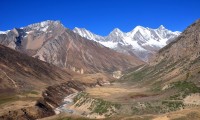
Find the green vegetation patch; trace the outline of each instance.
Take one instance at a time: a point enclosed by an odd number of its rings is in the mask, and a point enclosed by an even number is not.
[[[181,95],[181,93],[177,93],[179,94],[176,94],[172,96],[170,96],[170,100],[182,100]]]
[[[38,95],[40,94],[36,91],[30,91],[29,93],[31,94]]]
[[[95,99],[92,103],[92,105],[88,108],[94,112],[92,113],[97,113],[101,115],[105,113],[109,112],[109,109],[112,113],[115,112],[115,109],[120,109],[121,105],[119,104],[111,103],[111,102],[100,99]]]
[[[152,69],[149,67],[145,67],[140,70],[132,72],[126,75],[123,75],[125,76],[121,79],[124,81],[128,81],[135,82],[143,80],[144,78],[152,72]]]
[[[19,94],[21,95],[25,95],[23,96],[30,94],[35,95],[39,95],[40,93],[36,91],[25,91],[21,93]]]
[[[140,115],[149,114],[153,114],[164,113],[163,108],[164,108],[160,101],[153,101],[149,102],[143,102],[139,104],[133,104],[131,108],[133,116],[134,115]]]
[[[167,108],[169,111],[173,111],[177,110],[181,108],[184,108],[184,105],[182,101],[162,101],[162,104],[167,107]]]
[[[79,107],[91,100],[88,96],[88,93],[82,92],[80,93],[74,97],[73,101],[74,101],[75,104],[76,102],[75,106],[78,107]]]
[[[18,97],[16,96],[0,96],[0,105],[5,103],[12,102],[18,100]]]
[[[87,96],[88,94],[84,92],[81,92],[77,94],[73,99],[74,103],[75,103],[82,98]]]
[[[90,113],[97,113],[101,115],[105,114],[103,113],[116,113],[115,111],[119,109],[120,109],[121,105],[116,103],[111,103],[113,102],[106,101],[102,99],[90,98],[88,95],[88,93],[82,92],[80,93],[74,97],[74,102],[76,103],[75,105],[76,107],[80,107],[82,105],[86,103],[90,103],[91,101],[91,104],[89,108],[88,109],[93,112]],[[107,114],[105,115],[109,116],[108,117],[112,115],[112,114],[107,115]]]
[[[180,93],[179,92],[179,97],[180,95],[183,99],[184,98],[188,95],[194,93],[200,93],[200,88],[198,87],[193,83],[189,81],[177,81],[179,82],[175,82],[171,84],[172,86],[172,88],[177,89],[178,89]],[[179,98],[178,97],[178,95],[174,96],[171,97]]]

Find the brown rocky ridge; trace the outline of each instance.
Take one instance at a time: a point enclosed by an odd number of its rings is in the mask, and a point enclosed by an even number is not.
[[[89,73],[104,72],[111,73],[115,71],[122,71],[128,68],[136,66],[144,63],[136,57],[122,54],[103,46],[100,44],[82,37],[81,36],[66,28],[58,21],[44,21],[44,22],[33,24],[26,27],[19,28],[15,28],[5,34],[0,34],[0,44],[4,45],[33,57],[37,58],[41,60],[55,65],[64,68],[68,68],[81,74],[85,73]]]

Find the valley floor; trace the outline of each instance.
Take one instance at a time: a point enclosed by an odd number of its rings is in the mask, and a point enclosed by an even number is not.
[[[98,86],[91,88],[87,88],[82,98],[79,98],[78,103],[76,103],[76,105],[69,106],[69,108],[74,110],[81,114],[78,114],[62,113],[55,116],[50,117],[41,119],[42,120],[80,120],[95,119],[95,118],[107,120],[200,120],[200,106],[198,105],[188,105],[184,107],[180,107],[180,109],[176,109],[169,111],[159,110],[160,108],[158,107],[163,107],[163,105],[158,106],[154,108],[154,104],[160,104],[160,101],[165,101],[165,98],[169,97],[171,92],[163,93],[156,92],[152,92],[150,88],[144,87],[139,87],[136,85],[123,84],[116,82],[115,82],[110,85]],[[116,110],[116,114],[110,114],[110,116],[105,117],[106,113],[101,115],[95,114],[91,115],[87,113],[89,108],[94,114],[94,111],[96,112],[100,112],[93,109],[90,105],[94,103],[90,101],[94,101],[96,100],[100,100],[105,102],[110,101],[104,104],[101,102],[96,104],[101,104],[106,105],[111,104],[117,104],[121,106],[119,110],[113,109]],[[137,106],[136,109],[138,106],[138,102],[140,107],[137,110],[133,107]],[[180,101],[173,100],[169,101],[172,102],[178,102]],[[101,108],[103,106],[97,106]],[[107,106],[105,106],[101,109],[103,109]],[[168,109],[168,107],[167,107],[163,109]],[[93,112],[92,109],[94,110]]]
[[[96,74],[92,75],[85,75],[77,76],[72,79],[79,82],[82,80],[86,83],[96,83],[101,82],[101,84],[97,84],[91,87],[86,87],[85,91],[78,91],[69,94],[63,98],[63,104],[59,107],[53,110],[58,114],[53,116],[45,118],[38,120],[86,120],[91,119],[114,120],[200,120],[200,98],[199,87],[187,81],[177,82],[171,84],[172,87],[156,89],[154,89],[158,87],[146,84],[142,84],[126,82],[122,82],[121,80],[113,81],[107,81],[111,78],[107,77],[103,78],[104,75],[100,74]],[[20,109],[24,107],[30,107],[36,105],[35,101],[42,95],[38,92],[34,91],[30,91],[30,92],[15,96],[10,99],[7,95],[5,96],[9,98],[2,99],[4,97],[1,97],[1,101],[0,107],[1,109],[0,114],[3,114],[3,112],[8,112],[11,110]],[[185,91],[181,92],[177,90],[183,87]],[[97,81],[98,77],[104,79]],[[185,95],[185,97],[181,98],[182,95]],[[175,85],[176,89],[173,88]],[[60,86],[61,89],[63,86]],[[2,102],[6,101],[6,103]]]
[[[131,85],[118,83],[114,83],[110,85],[100,86],[99,86],[92,88],[88,88],[86,91],[86,93],[89,93],[89,96],[93,98],[98,98],[103,99],[107,101],[117,102],[118,103],[127,104],[133,102],[131,98],[132,97],[134,96],[139,97],[144,95],[145,94],[151,94],[146,91],[149,89],[144,87],[140,88],[135,85]]]

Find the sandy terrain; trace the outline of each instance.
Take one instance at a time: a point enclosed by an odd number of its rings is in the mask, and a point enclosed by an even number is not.
[[[200,93],[195,93],[197,94],[192,94],[188,96],[184,99],[184,104],[191,105],[200,105]]]

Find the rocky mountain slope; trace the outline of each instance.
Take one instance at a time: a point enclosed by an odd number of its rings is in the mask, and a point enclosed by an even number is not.
[[[174,61],[174,62],[178,61],[182,61],[182,59],[188,59],[188,62],[195,61],[193,60],[198,60],[198,58],[200,55],[200,47],[199,49],[200,41],[200,35],[199,37],[200,29],[200,20],[197,20],[184,31],[176,40],[172,42],[168,45],[161,49],[156,56],[156,62],[159,62],[163,60],[170,60],[170,59]]]
[[[172,82],[182,80],[188,80],[194,82],[196,83],[194,84],[200,85],[198,78],[199,78],[199,74],[200,68],[199,70],[200,62],[199,63],[200,55],[200,51],[199,47],[200,39],[199,32],[200,34],[199,28],[200,30],[200,20],[197,20],[196,22],[191,25],[185,30],[184,29],[183,33],[172,42],[160,50],[159,51],[152,59],[149,64],[149,65],[142,66],[135,70],[132,70],[132,73],[126,74],[128,75],[123,78],[127,80],[133,79],[131,80],[144,83],[149,82],[147,83],[155,84],[159,83],[160,87],[162,88],[166,83],[167,85]]]
[[[69,81],[75,73],[67,71],[68,70],[63,70],[55,66],[50,64],[20,53],[7,47],[0,45],[0,110],[0,120],[17,119],[24,120],[28,119],[39,118],[51,115],[55,114],[54,113],[53,109],[43,100],[41,95],[42,91],[44,91],[47,86],[58,84]]]
[[[200,35],[200,20],[198,20],[184,30],[182,34],[172,42],[163,48],[156,54],[148,65],[143,65],[136,68],[130,70],[123,76],[119,82],[126,84],[131,84],[137,86],[136,88],[145,88],[150,90],[138,94],[134,93],[131,97],[130,102],[131,100],[137,104],[144,105],[144,107],[140,107],[139,105],[135,105],[133,110],[136,114],[140,113],[144,114],[144,112],[150,113],[154,111],[154,112],[159,113],[166,113],[166,112],[170,115],[172,111],[176,111],[180,110],[179,113],[184,109],[189,109],[187,110],[195,109],[199,109],[200,101],[199,99],[200,95],[200,80],[199,82],[200,76],[200,51],[199,46],[200,38],[199,33]],[[130,98],[130,96],[125,96],[122,98],[126,99]],[[192,116],[197,120],[200,118],[200,116],[196,117]],[[184,119],[189,118],[189,116],[185,116]],[[191,113],[188,111],[185,115]],[[194,112],[198,115],[199,113]]]
[[[93,40],[100,43],[105,46],[115,50],[119,52],[124,53],[135,56],[135,55],[139,58],[145,61],[147,61],[150,55],[154,54],[160,49],[172,41],[178,36],[179,36],[180,32],[177,31],[173,32],[167,29],[163,26],[162,25],[158,28],[156,29],[148,28],[147,26],[147,28],[140,26],[135,27],[132,31],[126,33],[117,28],[112,31],[109,35],[104,37],[102,36],[97,35],[89,31],[84,28],[74,28],[73,32],[77,33],[83,37],[84,37],[90,40]]]
[[[7,47],[0,45],[0,71],[1,69],[0,76],[1,89],[0,96],[0,120],[6,120],[10,119],[12,120],[16,119],[25,120],[34,120],[40,118],[47,117],[55,114],[54,109],[62,104],[64,97],[75,92],[81,91],[86,89],[87,87],[102,86],[102,81],[97,80],[97,82],[84,83],[80,77],[74,77],[74,75],[80,76],[77,74],[67,71],[59,68],[55,66],[50,64],[20,53]],[[69,81],[72,79],[76,80],[78,81]],[[86,78],[89,79],[89,77]]]
[[[71,79],[72,77],[73,72],[70,72],[66,70],[63,70],[55,66],[45,62],[39,60],[18,52],[7,47],[0,45],[0,73],[0,89],[1,93],[12,93],[13,91],[17,92],[24,91],[38,90],[42,89],[46,85],[50,85],[63,82]]]
[[[107,78],[106,75],[100,74],[100,73],[93,76],[87,75],[81,75],[66,69],[62,69],[56,66],[21,53],[7,47],[0,45],[0,110],[0,120],[14,120],[18,119],[23,120],[34,120],[40,118],[47,117],[55,114],[54,109],[62,104],[64,97],[75,92],[82,91],[88,87],[92,87],[103,84],[108,80],[114,79],[110,77]]]
[[[63,68],[69,68],[74,71],[81,73],[108,72],[113,72],[118,70],[122,70],[144,63],[135,57],[121,54],[103,46],[96,42],[88,40],[76,34],[70,30],[66,28],[58,21],[44,21],[44,22],[33,24],[26,27],[18,28],[14,28],[14,29],[0,34],[0,43],[11,48],[39,59],[46,62],[50,63]]]

